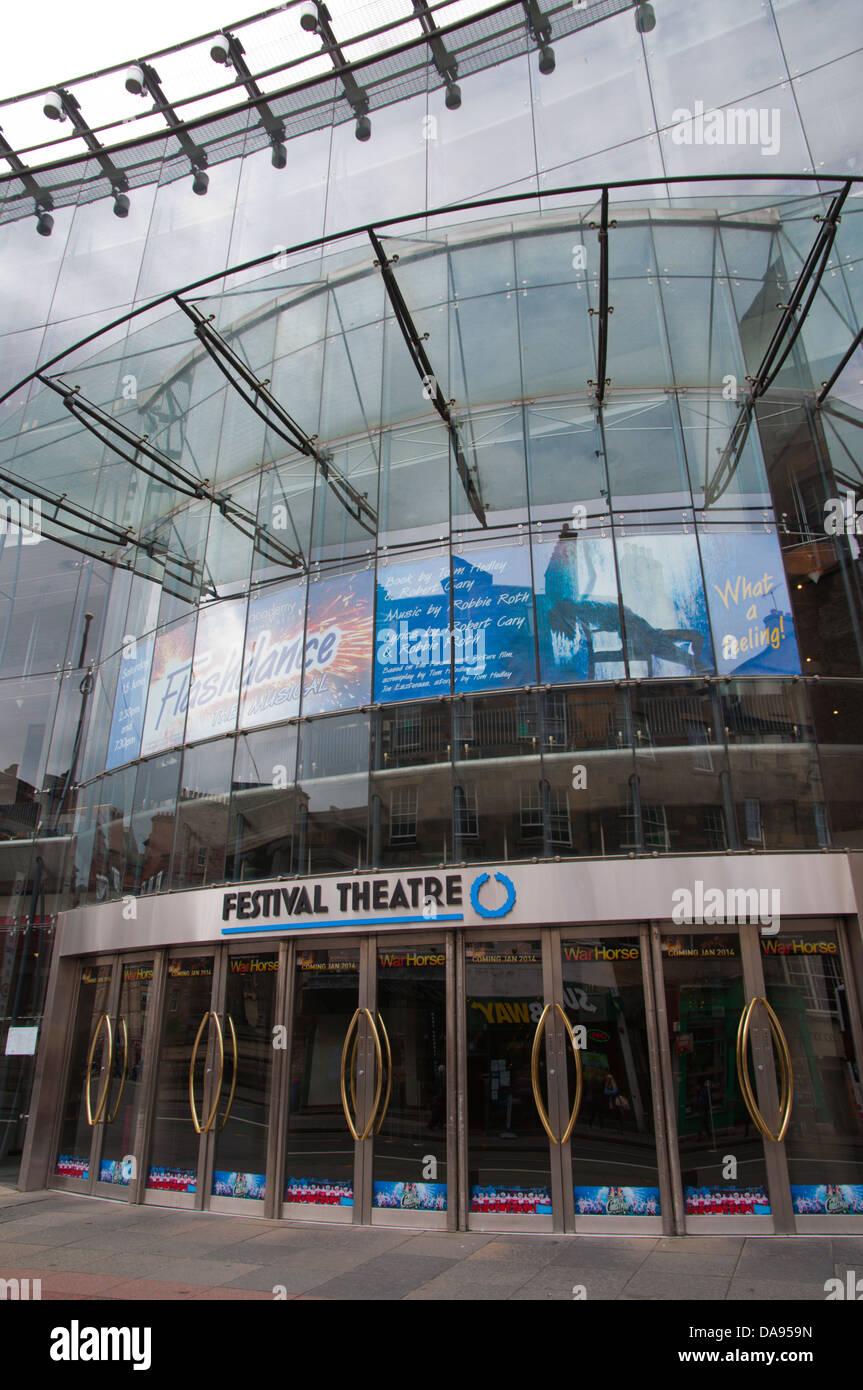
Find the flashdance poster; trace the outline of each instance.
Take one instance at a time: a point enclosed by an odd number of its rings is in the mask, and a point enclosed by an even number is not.
[[[306,597],[306,582],[294,582],[275,589],[268,589],[252,599],[249,606],[240,705],[239,728],[249,729],[298,716],[302,679],[302,655]]]
[[[195,623],[194,617],[187,617],[156,635],[141,753],[144,757],[183,743],[191,670]]]
[[[186,742],[213,737],[235,728],[243,660],[243,644],[245,617],[245,600],[237,599],[207,606],[199,611],[189,695]]]
[[[135,649],[125,649],[121,659],[106,760],[106,772],[138,757],[142,739],[153,648],[153,638],[138,640]]]
[[[626,676],[613,545],[611,538],[572,532],[547,545],[534,544],[534,558],[541,683],[551,683],[618,679]]]
[[[713,628],[718,670],[722,674],[751,674],[786,675],[800,674],[800,662],[781,553],[777,536],[764,533],[708,533],[700,537],[710,617]]]
[[[469,623],[450,626],[450,569],[448,556],[440,556],[380,569],[378,573],[375,633],[375,700],[394,702],[450,693],[450,670],[453,657],[457,666],[474,667],[480,664],[479,643],[475,627]]]
[[[532,584],[529,547],[525,546],[478,550],[453,556],[453,631],[472,632],[477,660],[455,664],[455,691],[466,692],[536,684],[536,674]]]
[[[623,602],[627,653],[632,677],[669,677],[713,674],[714,666],[707,607],[695,534],[679,533],[646,533],[617,536],[617,554]]]
[[[307,621],[304,656],[302,712],[304,716],[353,708],[370,702],[371,655],[373,632],[373,576],[370,569],[331,576],[309,584]]]

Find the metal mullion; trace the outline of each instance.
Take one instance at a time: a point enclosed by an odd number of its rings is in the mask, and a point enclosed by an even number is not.
[[[650,926],[651,962],[655,984],[655,1005],[659,1068],[664,1102],[664,1130],[657,1134],[658,1148],[662,1139],[666,1141],[669,1164],[669,1176],[673,1209],[666,1214],[663,1208],[663,1228],[671,1234],[684,1236],[686,1227],[673,1078],[670,1054],[670,1034],[665,1001],[664,978],[661,944],[661,928],[656,924]]]
[[[776,1073],[776,1063],[771,1032],[764,1015],[755,1014],[749,1035],[754,1069],[756,1097],[760,1112],[779,1116],[779,1098]],[[773,1228],[778,1235],[794,1232],[794,1216],[790,1193],[790,1182],[785,1144],[768,1141],[761,1135],[764,1156]],[[759,930],[744,923],[737,928],[739,938],[746,1003],[754,996],[766,998],[766,990],[761,963]],[[741,1060],[744,1067],[748,1067],[748,1058],[745,1054]]]
[[[113,1047],[109,1065],[112,1072],[117,1043],[122,972],[122,962],[119,954],[112,954],[106,963],[110,965],[112,977],[106,1004],[106,1011],[113,1024]],[[88,1181],[88,1195],[95,1195],[98,1178],[98,1169],[104,1137],[105,1120],[93,1126],[91,1138],[90,1165],[90,1175]],[[106,1094],[105,1115],[110,1114],[111,1102],[111,1076],[109,1076]]]
[[[561,1138],[568,1126],[571,1110],[571,1101],[568,1083],[568,1065],[569,1041],[557,1007],[553,1007],[546,1038],[552,1042],[556,1077],[554,1105],[549,1084],[549,1109],[552,1127]],[[560,1171],[560,1216],[563,1230],[572,1232],[575,1228],[574,1195],[572,1177],[572,1139],[553,1147],[552,1170],[556,1161]],[[552,989],[550,998],[554,1005],[563,1007],[562,928],[544,930],[543,935],[550,969]],[[558,1213],[558,1203],[553,1198],[553,1212]]]
[[[675,1189],[667,1137],[666,1099],[662,1079],[662,1050],[657,999],[662,993],[664,1013],[664,991],[657,987],[663,981],[655,982],[651,950],[651,931],[643,924],[639,929],[642,981],[645,1005],[645,1026],[654,1122],[654,1138],[659,1178],[661,1216],[663,1233],[670,1236],[674,1234],[673,1206]]]
[[[133,1151],[136,1160],[135,1171],[130,1184],[128,1202],[133,1205],[143,1202],[146,1189],[146,1171],[152,1135],[162,1020],[166,989],[168,947],[155,950],[153,957],[153,979],[151,985],[151,997],[147,1007],[142,1044],[142,1068],[144,1080],[139,1099],[139,1107],[136,1122]]]
[[[457,933],[447,932],[444,939],[445,961],[445,1010],[446,1044],[445,1050],[447,1087],[446,1114],[447,1203],[446,1210],[446,1229],[454,1232],[458,1227],[458,1204],[461,1191],[459,1176],[458,1093],[460,1089],[458,1082],[457,1005],[456,992],[456,961],[460,945]]]
[[[456,1021],[455,1052],[456,1068],[450,1075],[450,1084],[448,1088],[448,1128],[450,1120],[454,1121],[457,1177],[457,1228],[463,1230],[468,1230],[468,1199],[470,1190],[468,1164],[467,1113],[467,1038],[465,933],[460,928],[455,934],[454,951],[455,963],[454,1002]]]
[[[560,1052],[555,1003],[555,990],[560,984],[559,960],[555,969],[555,945],[560,945],[555,929],[541,928],[540,934],[542,967],[543,1007],[552,1005],[551,1014],[545,1032],[546,1075],[548,1088],[547,1105],[550,1127],[558,1137],[566,1126],[561,1123],[561,1059],[565,1077],[565,1055]],[[564,1177],[560,1144],[551,1144],[546,1135],[551,1183],[552,1211],[552,1229],[556,1233],[566,1230],[565,1217]]]
[[[278,943],[280,976],[276,994],[276,1026],[281,1024],[285,1029],[286,1048],[276,1049],[271,1084],[270,1115],[270,1131],[267,1152],[266,1193],[263,1216],[268,1219],[280,1218],[283,1209],[286,1156],[286,1138],[289,1119],[289,1090],[291,1069],[293,1034],[295,963],[295,943],[291,938],[283,939]]]

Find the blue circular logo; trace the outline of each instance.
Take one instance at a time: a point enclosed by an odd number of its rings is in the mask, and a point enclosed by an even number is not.
[[[489,875],[485,873],[480,874],[474,881],[470,889],[470,898],[471,904],[477,914],[483,918],[490,919],[501,918],[510,912],[516,901],[516,891],[514,885],[509,877],[503,873],[497,872],[494,876],[497,882],[505,888],[507,896],[502,906],[492,909],[486,908],[480,903],[479,896],[480,890],[489,880]]]

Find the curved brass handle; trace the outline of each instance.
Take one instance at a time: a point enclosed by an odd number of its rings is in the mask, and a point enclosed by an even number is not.
[[[115,1106],[108,1116],[106,1123],[113,1124],[118,1114],[126,1081],[128,1064],[128,1031],[125,1017],[121,1016],[119,1022],[123,1036],[123,1053],[124,1059],[120,1087]]]
[[[543,1127],[549,1139],[555,1144],[559,1142],[551,1128],[548,1115],[542,1101],[539,1088],[538,1063],[540,1045],[544,1030],[547,1025],[547,1018],[552,1008],[551,1004],[546,1004],[538,1022],[531,1051],[531,1082],[535,1104]]]
[[[110,1016],[104,1012],[99,1018],[90,1046],[87,1062],[86,1101],[86,1110],[88,1125],[92,1127],[101,1122],[110,1085],[113,1056],[113,1036]],[[93,1059],[103,1023],[105,1023],[108,1037],[108,1056],[105,1071],[105,1081],[99,1099],[95,1114],[92,1108],[91,1092]]]
[[[793,1097],[793,1073],[790,1052],[785,1036],[778,1019],[767,999],[762,996],[752,998],[741,1014],[737,1035],[736,1060],[739,1083],[747,1109],[756,1127],[765,1139],[778,1144],[784,1139],[790,1120]],[[780,1104],[780,1127],[776,1134],[771,1131],[757,1104],[746,1065],[746,1049],[753,1013],[759,1003],[765,1006],[771,1033],[778,1049],[781,1073]]]
[[[357,1007],[350,1021],[345,1037],[342,1052],[340,1067],[340,1089],[342,1106],[350,1133],[355,1141],[359,1140],[360,1136],[351,1117],[345,1081],[345,1066],[350,1038],[352,1033],[358,1022],[362,1010]],[[356,1100],[352,1075],[351,1078],[351,1090],[354,1101],[354,1106],[356,1109]],[[354,1048],[351,1058],[351,1069],[353,1067]]]
[[[236,1090],[238,1075],[238,1048],[235,1028],[232,1017],[226,1014],[231,1034],[233,1055],[233,1067],[232,1084],[224,1116],[219,1129],[224,1131],[232,1106]],[[222,1090],[220,1085],[219,1092]]]
[[[216,1025],[219,1051],[219,1074],[212,1107],[202,1131],[204,1133],[210,1132],[213,1127],[216,1116],[224,1078],[224,1041],[221,1024],[217,1013],[213,1012],[211,1015]]]
[[[557,1002],[555,1006],[561,1017],[568,1036],[575,1060],[576,1070],[576,1093],[568,1125],[560,1141],[562,1145],[567,1143],[570,1137],[577,1119],[582,1099],[583,1087],[583,1070],[580,1052],[575,1040],[574,1031],[561,1005]]]
[[[379,1035],[371,1012],[367,1008],[362,1011],[367,1018],[374,1038],[377,1064],[377,1081],[375,1095],[368,1122],[363,1132],[359,1137],[362,1142],[370,1136],[380,1101],[383,1077],[383,1065],[382,1052]]]
[[[208,1011],[203,1015],[193,1046],[189,1071],[189,1097],[193,1126],[197,1134],[210,1132],[215,1118],[221,1091],[224,1069],[224,1044],[220,1021],[217,1014]],[[194,1070],[198,1049],[202,1035],[211,1016],[216,1022],[220,1058],[219,1063],[219,1079],[214,1102],[205,1124],[201,1125],[197,1112],[194,1096]]]
[[[379,1133],[384,1121],[390,1101],[392,1084],[392,1052],[384,1022],[379,1012],[378,1017],[382,1031],[387,1055],[387,1083],[381,1115],[374,1131],[375,1135]]]

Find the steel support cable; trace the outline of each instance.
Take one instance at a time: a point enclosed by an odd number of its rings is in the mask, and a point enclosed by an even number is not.
[[[268,389],[269,382],[259,380],[220,333],[197,307],[174,295],[176,302],[193,322],[195,335],[229,384],[263,422],[293,448],[316,462],[330,489],[352,517],[372,536],[376,533],[378,514],[364,495],[359,493],[337,467],[329,454],[318,448],[313,438],[305,433],[289,413]],[[275,425],[258,405],[260,398],[280,423]],[[247,390],[238,384],[233,373],[240,377]]]
[[[145,474],[158,483],[195,500],[207,501],[216,506],[226,520],[256,545],[263,531],[255,516],[225,494],[210,487],[207,481],[195,479],[163,454],[144,437],[136,437],[130,430],[83,397],[79,390],[40,375],[39,379],[62,397],[66,407],[75,418],[98,439],[137,471]],[[267,535],[267,542],[290,568],[304,568],[304,558]],[[168,478],[141,463],[139,452],[164,471]],[[112,436],[116,436],[132,449],[132,454],[125,451]],[[252,529],[247,531],[241,523]]]
[[[738,416],[713,478],[706,490],[705,505],[711,505],[719,499],[736,471],[754,416],[755,402],[764,396],[773,384],[801,331],[818,291],[835,238],[842,207],[851,189],[851,182],[847,181],[834,197],[799,274],[793,291],[773,334],[754,377],[750,378],[751,388],[739,411]],[[802,314],[796,316],[808,288],[809,292]]]
[[[376,264],[380,268],[390,303],[413,363],[426,391],[433,390],[428,397],[447,427],[455,454],[457,472],[464,488],[471,509],[484,528],[487,524],[485,509],[477,482],[471,474],[461,441],[458,426],[453,418],[423,345],[423,341],[415,326],[380,240],[370,227],[368,233],[376,254]]]

